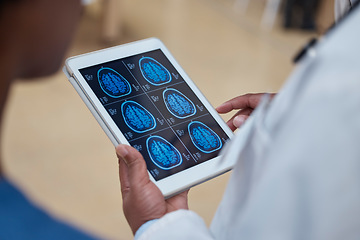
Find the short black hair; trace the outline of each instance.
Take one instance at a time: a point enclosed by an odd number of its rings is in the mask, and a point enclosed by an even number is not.
[[[2,11],[5,6],[9,4],[13,4],[21,2],[23,0],[0,0],[0,11]]]
[[[1,9],[4,5],[12,3],[17,3],[21,1],[22,0],[0,0],[0,7]]]

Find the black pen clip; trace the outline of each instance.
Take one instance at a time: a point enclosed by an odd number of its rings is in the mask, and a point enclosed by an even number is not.
[[[301,50],[297,53],[293,59],[294,64],[295,63],[298,63],[307,53],[309,50],[309,49],[313,48],[316,44],[318,40],[316,39],[318,38],[312,38]]]

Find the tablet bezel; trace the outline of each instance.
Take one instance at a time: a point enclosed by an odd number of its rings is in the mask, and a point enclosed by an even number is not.
[[[111,140],[115,146],[120,143],[130,145],[129,143],[95,94],[81,74],[79,70],[88,67],[96,65],[155,50],[160,49],[178,72],[194,93],[201,101],[211,115],[230,139],[233,135],[233,133],[209,102],[196,86],[186,73],[177,62],[162,42],[156,38],[151,38],[102,50],[73,57],[67,59],[65,65],[65,70],[70,81]],[[159,188],[165,197],[170,197],[191,187],[226,172],[234,166],[235,161],[221,161],[219,156],[179,172],[156,181],[149,172],[150,178]]]

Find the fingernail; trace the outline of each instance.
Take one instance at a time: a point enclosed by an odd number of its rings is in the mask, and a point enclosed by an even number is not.
[[[233,120],[233,125],[238,128],[244,123],[246,119],[245,116],[239,115],[240,116],[236,116]]]
[[[128,151],[125,147],[121,146],[122,147],[118,147],[117,150],[117,155],[123,159],[127,156],[128,152]]]

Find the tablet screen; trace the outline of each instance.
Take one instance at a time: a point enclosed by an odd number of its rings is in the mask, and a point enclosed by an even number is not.
[[[143,155],[150,173],[156,181],[209,160],[217,156],[224,144],[229,138],[190,87],[161,50],[157,49],[152,51],[84,68],[79,70],[82,75],[101,103],[130,144]]]

